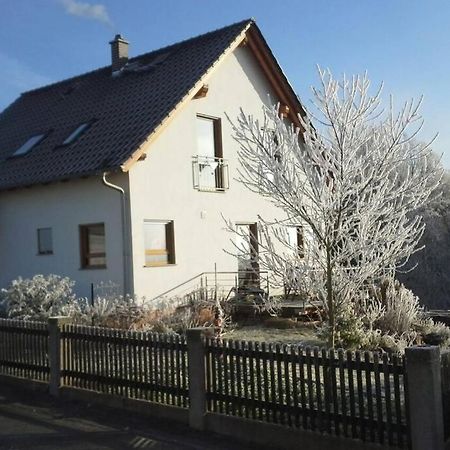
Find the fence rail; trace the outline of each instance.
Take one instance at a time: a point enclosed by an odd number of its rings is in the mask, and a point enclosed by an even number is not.
[[[49,377],[50,369],[48,357],[48,331],[46,323],[34,322],[27,322],[18,320],[4,319],[0,319],[0,374],[13,376],[41,381],[48,381]]]
[[[405,403],[405,375],[403,358],[369,353],[319,350],[285,345],[238,341],[222,341],[208,339],[206,343],[207,398],[209,411],[279,424],[291,427],[314,430],[330,434],[403,447],[407,444],[407,423]]]
[[[61,342],[63,358],[61,372],[63,385],[87,389],[99,392],[183,407],[188,407],[187,349],[185,339],[179,336],[70,325],[62,325]]]

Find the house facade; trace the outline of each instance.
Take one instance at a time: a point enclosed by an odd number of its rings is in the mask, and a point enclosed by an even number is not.
[[[118,35],[112,43],[112,66],[23,95],[0,115],[0,159],[0,288],[19,276],[30,277],[38,273],[54,273],[75,279],[77,295],[88,296],[102,284],[114,283],[119,292],[154,298],[204,272],[228,272],[231,278],[243,270],[241,262],[233,253],[232,234],[226,231],[225,220],[229,220],[256,242],[258,216],[279,217],[283,213],[262,197],[249,191],[238,180],[238,143],[234,141],[228,117],[233,120],[242,108],[246,113],[261,117],[263,105],[278,102],[287,120],[297,124],[301,106],[255,23],[250,20],[135,58],[128,59],[128,44]]]

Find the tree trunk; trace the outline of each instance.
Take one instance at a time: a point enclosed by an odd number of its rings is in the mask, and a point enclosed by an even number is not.
[[[330,332],[328,340],[329,347],[335,349],[335,328],[336,330],[334,304],[332,282],[332,278],[331,255],[331,251],[329,247],[327,247],[327,255],[326,278],[327,304],[328,308],[328,323],[330,328]]]

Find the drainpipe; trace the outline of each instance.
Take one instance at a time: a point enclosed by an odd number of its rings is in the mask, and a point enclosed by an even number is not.
[[[108,187],[117,191],[121,194],[121,214],[122,236],[123,267],[123,293],[124,297],[129,294],[128,289],[128,274],[127,265],[128,261],[127,254],[127,240],[126,217],[126,196],[125,191],[122,187],[113,184],[106,179],[108,172],[103,172],[103,184]]]

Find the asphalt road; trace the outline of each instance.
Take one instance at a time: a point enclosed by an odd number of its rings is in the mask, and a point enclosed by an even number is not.
[[[0,450],[11,450],[33,449],[42,450],[107,450],[111,449],[200,450],[212,449],[217,450],[264,450],[259,446],[249,446],[213,433],[203,433],[195,431],[186,426],[177,423],[119,412],[111,409],[71,402],[59,402],[42,393],[33,393],[6,386],[0,386]]]

